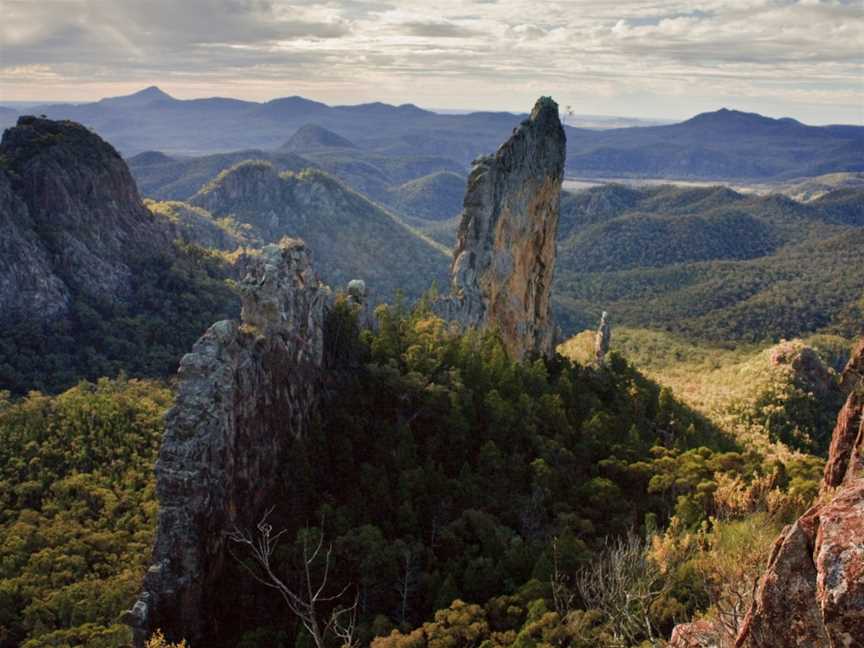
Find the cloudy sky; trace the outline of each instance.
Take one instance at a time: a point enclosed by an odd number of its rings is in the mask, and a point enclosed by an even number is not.
[[[333,104],[379,100],[394,103],[412,102],[424,107],[525,110],[539,94],[550,94],[579,114],[680,118],[724,106],[776,116],[790,115],[811,123],[864,123],[864,0],[333,0],[295,2],[280,0],[0,0],[0,100],[87,100],[128,93],[154,83],[176,97],[230,96],[258,100],[297,94]]]

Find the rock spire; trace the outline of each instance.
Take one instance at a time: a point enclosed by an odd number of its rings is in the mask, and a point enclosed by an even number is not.
[[[218,631],[215,592],[227,558],[225,531],[237,526],[252,526],[269,503],[266,499],[281,478],[279,471],[294,438],[303,435],[320,396],[317,381],[323,365],[323,321],[329,290],[314,275],[305,243],[285,239],[278,245],[268,245],[249,264],[249,272],[241,283],[242,323],[227,320],[215,323],[180,361],[178,398],[166,417],[166,427],[156,468],[157,491],[160,507],[152,565],[145,576],[144,593],[124,618],[134,628],[136,646],[143,646],[148,634],[160,627],[172,641],[184,638],[196,643]]]
[[[457,321],[465,327],[496,327],[510,355],[518,361],[532,354],[551,355],[554,351],[555,328],[552,319],[550,295],[556,254],[556,238],[559,216],[560,192],[564,171],[566,137],[558,115],[558,106],[551,98],[543,97],[537,101],[529,118],[522,122],[495,154],[478,158],[469,176],[451,274],[451,294],[438,303],[437,310],[445,318]]]

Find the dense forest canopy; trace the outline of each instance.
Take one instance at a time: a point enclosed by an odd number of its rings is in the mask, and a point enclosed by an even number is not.
[[[301,556],[304,539],[323,537],[333,552],[328,592],[358,594],[359,636],[380,646],[510,645],[615,645],[625,631],[639,640],[669,632],[674,621],[724,601],[729,557],[740,554],[758,568],[766,539],[815,495],[822,461],[797,454],[780,463],[746,450],[613,353],[605,368],[582,366],[560,357],[519,364],[509,361],[494,333],[457,335],[422,305],[408,313],[398,305],[377,310],[378,330],[360,330],[351,309],[338,305],[328,317],[343,334],[334,353],[343,360],[339,390],[333,390],[314,433],[294,444],[282,492],[274,496],[271,524],[289,533],[275,557],[287,582],[302,582]],[[34,393],[22,400],[0,400],[0,439],[3,509],[0,544],[4,549],[0,587],[0,637],[31,648],[72,644],[114,646],[127,635],[116,616],[131,603],[146,561],[155,515],[152,465],[170,392],[158,383],[122,379],[81,384],[54,398]],[[238,560],[232,578],[221,586],[225,616],[220,645],[308,645],[308,639],[278,599],[254,581]],[[629,537],[629,551],[652,583],[648,626],[636,631],[619,626],[602,599],[578,591],[578,575],[611,552],[608,537]]]

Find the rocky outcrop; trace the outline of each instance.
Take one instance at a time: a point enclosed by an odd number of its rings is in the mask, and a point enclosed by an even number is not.
[[[269,501],[292,440],[302,435],[318,403],[317,381],[322,370],[324,311],[330,291],[315,276],[304,243],[286,240],[280,245],[268,245],[249,264],[249,272],[241,284],[242,322],[222,321],[212,325],[180,363],[178,396],[166,419],[166,427],[156,467],[157,491],[160,507],[152,567],[147,572],[142,596],[125,618],[134,628],[139,647],[152,630],[160,627],[169,638],[196,641],[218,632],[214,584],[219,582],[227,556],[225,532],[235,526],[252,527]]]
[[[49,321],[64,313],[78,291],[109,301],[122,300],[129,291],[130,269],[125,261],[131,257],[170,247],[171,236],[142,205],[136,186],[125,163],[114,148],[80,124],[25,116],[18,119],[17,125],[5,131],[0,146],[0,222],[3,228],[0,259],[0,319]]]
[[[667,648],[721,648],[723,639],[723,632],[709,620],[701,619],[694,622],[676,625],[673,631]]]
[[[771,350],[770,360],[773,367],[787,368],[798,386],[821,397],[836,389],[835,379],[818,354],[813,348],[806,346],[799,340],[782,341]]]
[[[853,389],[855,386],[864,382],[864,336],[862,336],[853,349],[849,360],[845,368],[841,377],[841,388],[847,391]]]
[[[607,312],[603,311],[598,329],[595,338],[595,361],[599,367],[604,365],[605,357],[609,350],[611,342],[611,329]]]
[[[860,644],[864,635],[864,487],[864,400],[861,380],[846,373],[842,381],[852,390],[839,416],[833,436],[823,484],[822,500],[782,533],[775,545],[736,643],[739,648],[783,648],[788,647],[829,648],[849,648]],[[849,365],[853,370],[861,365],[864,344],[859,343]]]
[[[497,327],[512,358],[521,359],[532,354],[551,355],[554,350],[555,329],[552,318],[550,297],[556,253],[556,238],[565,155],[566,138],[559,119],[557,103],[544,96],[537,101],[531,114],[495,154],[477,159],[468,180],[461,223],[451,271],[451,295],[439,301],[437,311],[445,318],[459,322],[464,327]]]

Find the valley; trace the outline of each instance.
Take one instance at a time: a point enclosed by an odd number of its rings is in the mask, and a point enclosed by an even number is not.
[[[815,646],[857,630],[855,570],[823,556],[850,549],[860,501],[862,323],[864,319],[864,192],[859,165],[860,127],[816,127],[723,109],[679,123],[591,131],[562,124],[556,102],[544,96],[526,113],[437,114],[409,105],[330,106],[296,97],[261,103],[227,99],[179,100],[152,89],[91,104],[40,107],[48,117],[21,117],[0,143],[0,504],[0,647],[167,646],[371,646],[375,648],[691,647],[688,637],[730,647],[739,636],[753,648],[784,624],[772,605],[794,586],[784,581],[790,563],[805,565],[794,612]],[[829,571],[840,581],[831,618],[818,615],[826,603],[815,583]],[[279,563],[277,584],[252,539],[272,532],[285,540],[265,558]],[[797,555],[788,546],[768,560],[773,541],[807,536]],[[608,350],[594,332],[604,311],[611,325]],[[812,536],[813,515],[834,535]]]

